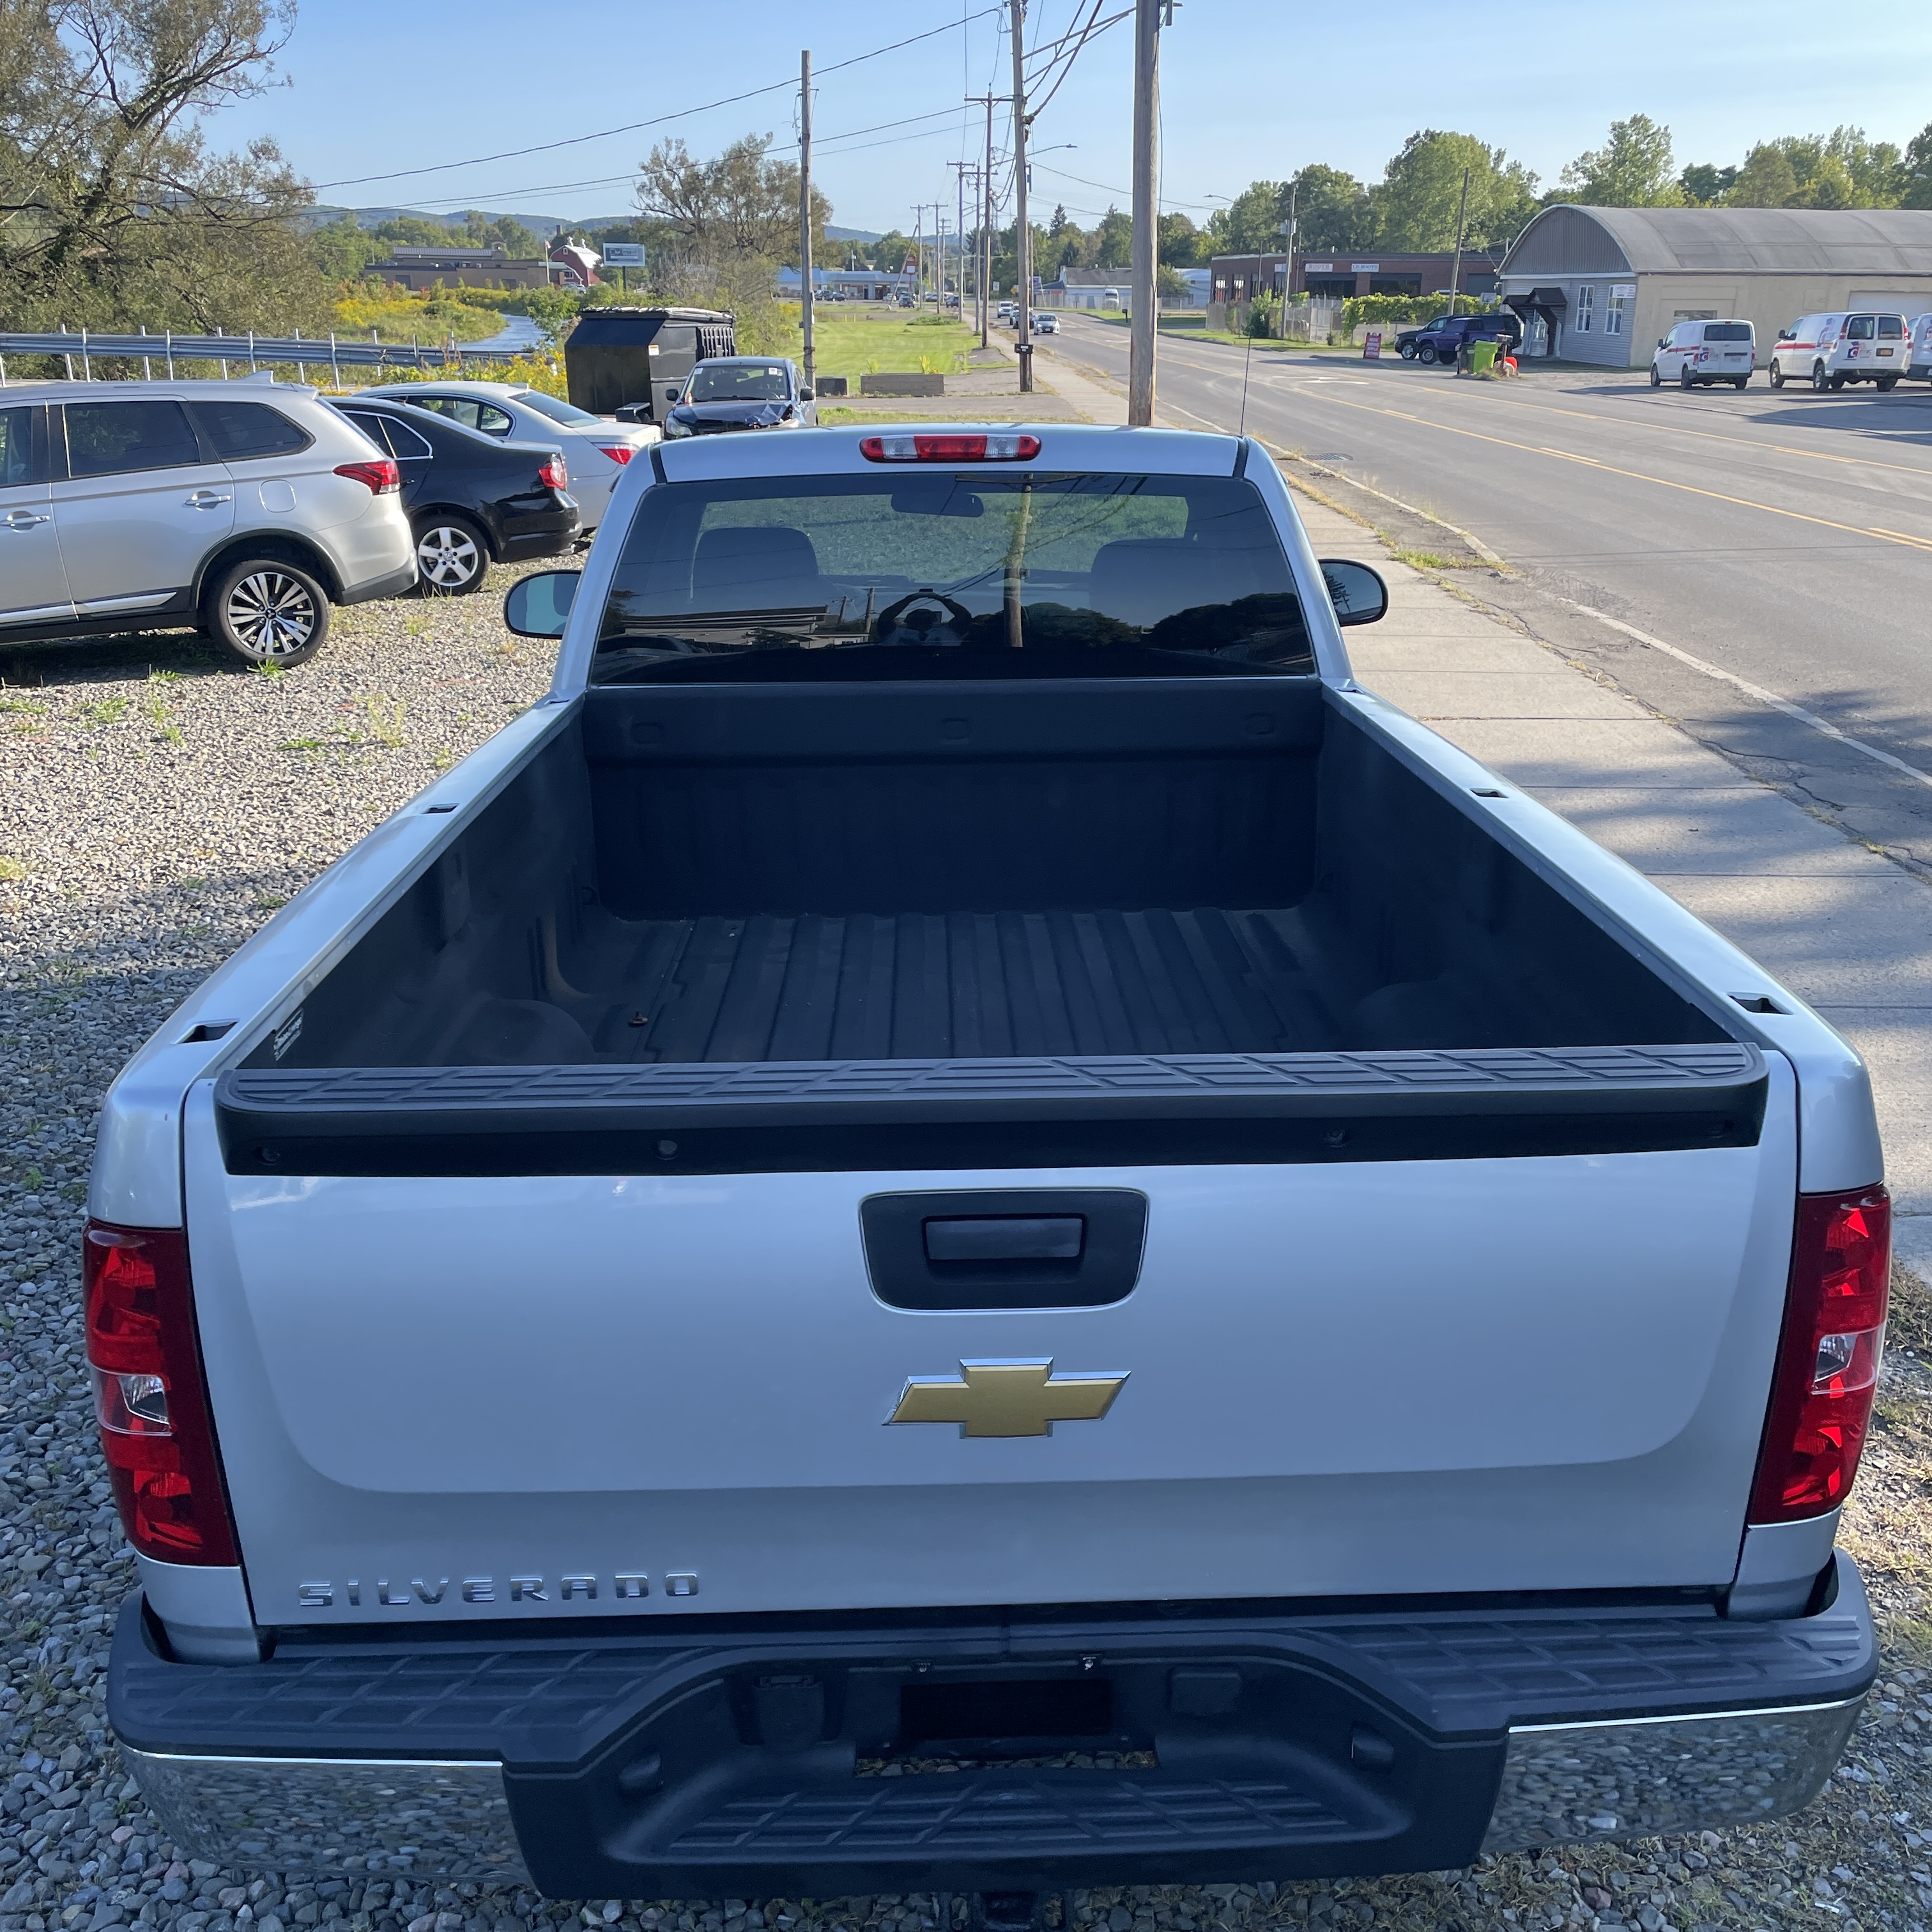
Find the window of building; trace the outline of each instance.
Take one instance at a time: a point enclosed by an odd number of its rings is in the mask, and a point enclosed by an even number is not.
[[[1594,328],[1596,288],[1587,284],[1578,287],[1574,326],[1578,332],[1590,332]]]
[[[1607,335],[1620,336],[1624,333],[1626,310],[1630,292],[1627,289],[1612,286],[1608,292],[1604,312],[1604,332]]]

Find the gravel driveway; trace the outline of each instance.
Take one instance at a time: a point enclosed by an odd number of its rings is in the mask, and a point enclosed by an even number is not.
[[[227,1873],[176,1858],[121,1768],[104,1726],[103,1671],[115,1612],[134,1585],[93,1436],[80,1340],[77,1252],[93,1120],[100,1095],[126,1057],[211,968],[364,832],[544,691],[552,653],[502,628],[500,572],[490,592],[470,598],[368,605],[338,615],[335,638],[315,663],[279,676],[230,670],[184,636],[0,652],[0,1932],[96,1931],[130,1921],[196,1932],[276,1931],[344,1919],[344,1932],[502,1932],[548,1924],[750,1932],[769,1926],[931,1927],[933,1898],[561,1904],[482,1888]],[[1076,1893],[1076,1916],[1088,1932],[1184,1932],[1252,1925],[1477,1932],[1477,1928],[1857,1926],[1918,1932],[1932,1919],[1932,1876],[1920,1828],[1932,1820],[1932,1664],[1925,1502],[1932,1486],[1927,1372],[1895,1346],[1848,1540],[1865,1567],[1895,1664],[1832,1790],[1808,1814],[1748,1833],[1486,1861],[1472,1870],[1385,1880]],[[1894,1338],[1922,1351],[1932,1342],[1923,1293],[1904,1279]]]

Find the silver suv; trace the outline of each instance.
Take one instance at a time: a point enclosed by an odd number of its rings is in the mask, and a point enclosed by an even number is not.
[[[20,384],[0,389],[0,638],[79,636],[200,623],[229,652],[250,664],[299,664],[319,651],[328,634],[331,607],[403,593],[417,582],[413,540],[400,499],[398,464],[307,388],[253,380]]]

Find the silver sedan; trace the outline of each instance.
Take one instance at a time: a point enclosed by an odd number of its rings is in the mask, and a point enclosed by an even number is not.
[[[614,422],[538,390],[494,382],[437,380],[392,384],[362,393],[396,398],[506,442],[535,441],[560,446],[565,455],[570,494],[579,502],[583,538],[586,539],[600,520],[626,466],[636,452],[659,439],[659,431],[653,426]]]

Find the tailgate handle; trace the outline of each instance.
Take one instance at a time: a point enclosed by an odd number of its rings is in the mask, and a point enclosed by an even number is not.
[[[923,1224],[926,1258],[934,1263],[1036,1260],[1078,1260],[1084,1246],[1084,1217],[1003,1216],[926,1220]]]
[[[888,1306],[917,1311],[1020,1310],[1106,1306],[1131,1294],[1138,1279],[1148,1216],[1148,1196],[1137,1190],[1118,1188],[1051,1189],[964,1190],[874,1195],[861,1201],[859,1219],[866,1270],[874,1294]]]

